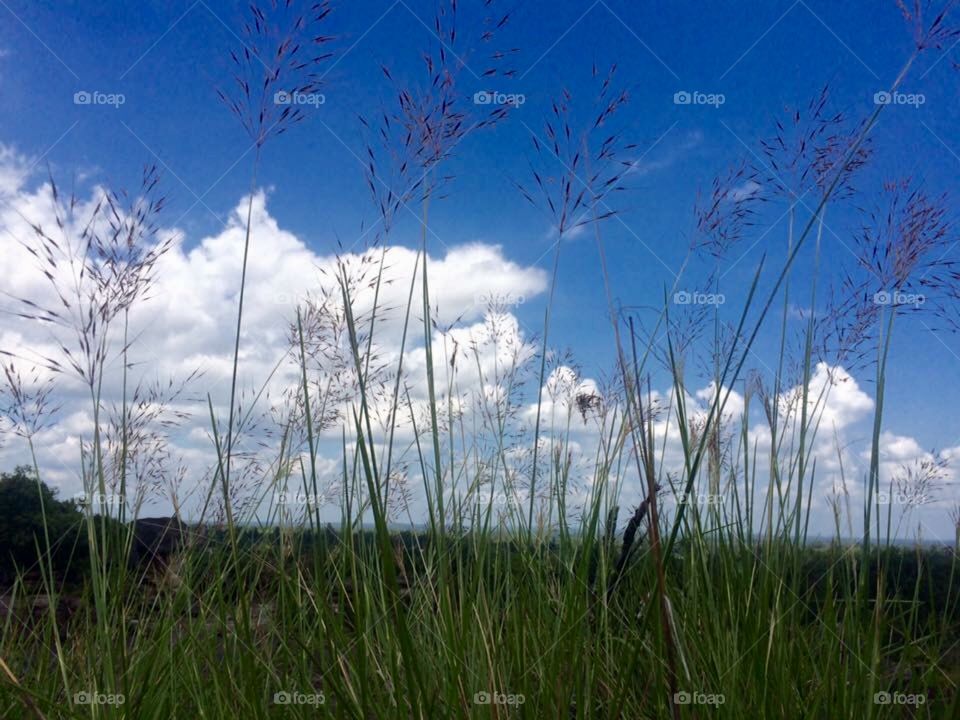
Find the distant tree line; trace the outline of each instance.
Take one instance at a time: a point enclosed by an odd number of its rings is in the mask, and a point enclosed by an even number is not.
[[[88,549],[84,516],[77,502],[58,499],[56,491],[38,479],[30,466],[19,466],[11,473],[0,473],[0,580],[7,584],[20,572],[30,577],[41,572],[40,558],[47,558],[47,536],[50,543],[50,559],[54,571],[59,577],[74,574],[87,565]]]

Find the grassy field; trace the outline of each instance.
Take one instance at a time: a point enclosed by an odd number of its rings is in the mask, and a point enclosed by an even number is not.
[[[375,533],[356,533],[349,543],[332,531],[316,538],[292,533],[285,544],[263,532],[239,537],[240,562],[233,564],[230,548],[215,543],[187,555],[178,566],[178,581],[141,583],[115,569],[104,581],[112,588],[128,588],[98,604],[90,596],[66,624],[50,611],[29,628],[5,627],[4,658],[21,682],[5,684],[2,709],[6,717],[187,717],[670,717],[673,704],[682,717],[955,717],[960,661],[955,645],[960,618],[953,578],[956,567],[954,551],[884,550],[866,564],[858,547],[829,546],[802,550],[785,541],[751,548],[733,537],[680,543],[664,569],[664,605],[659,604],[657,571],[646,552],[638,553],[618,584],[613,579],[621,547],[598,536],[532,544],[470,533],[447,537],[408,536],[396,545],[385,567]]]
[[[811,102],[798,136],[813,203],[790,199],[785,262],[758,265],[743,306],[722,324],[713,306],[691,317],[669,286],[643,331],[607,291],[615,373],[604,393],[578,392],[561,405],[543,389],[551,378],[551,323],[562,243],[557,241],[538,352],[525,360],[527,386],[515,356],[502,355],[465,412],[455,371],[481,362],[470,348],[438,348],[429,284],[427,218],[448,179],[441,168],[466,130],[453,60],[440,54],[430,67],[434,94],[401,93],[381,136],[394,153],[371,147],[368,179],[386,233],[400,207],[417,209],[424,229],[405,308],[380,307],[388,253],[373,247],[360,268],[343,261],[330,291],[311,299],[290,320],[289,357],[301,381],[269,434],[271,458],[252,460],[242,442],[259,419],[239,380],[247,265],[258,250],[248,212],[229,399],[206,396],[212,469],[179,550],[151,565],[129,561],[139,501],[112,506],[107,498],[141,496],[168,483],[149,463],[157,438],[148,432],[158,397],[139,397],[127,377],[129,311],[149,295],[155,265],[168,248],[156,236],[163,205],[152,169],[132,206],[113,193],[102,204],[104,235],[81,237],[82,253],[52,230],[39,228],[32,241],[56,286],[58,263],[73,264],[82,283],[56,289],[71,312],[25,304],[23,315],[69,327],[74,345],[47,369],[79,379],[89,394],[95,429],[85,445],[82,473],[88,498],[80,528],[89,559],[69,581],[53,565],[65,538],[38,531],[36,560],[5,589],[11,608],[0,627],[0,716],[14,718],[713,718],[960,718],[960,594],[956,543],[939,547],[902,544],[880,455],[888,358],[903,311],[898,303],[878,303],[866,283],[830,297],[818,267],[825,212],[853,195],[852,178],[875,151],[869,136],[886,105],[849,121],[825,109],[826,95]],[[612,72],[597,77],[599,118],[592,128],[569,127],[562,101],[548,121],[540,157],[561,162],[559,181],[549,185],[537,171],[518,191],[549,214],[560,239],[582,227],[594,237],[606,279],[603,230],[628,169],[629,144],[609,132],[626,101]],[[831,386],[813,383],[819,361],[861,365],[876,381],[870,457],[866,476],[842,480],[866,488],[861,508],[839,493],[833,506],[836,542],[808,538],[817,470],[814,449]],[[256,188],[269,139],[298,120],[298,111],[271,101],[277,91],[315,92],[319,85],[301,70],[329,60],[325,53],[283,41],[260,58],[235,56],[238,81],[222,98],[253,140],[251,183]],[[864,257],[894,258],[883,290],[908,288],[912,277],[933,268],[954,236],[946,207],[919,188],[894,184],[889,190],[888,222],[865,236]],[[730,199],[751,173],[741,167],[718,181],[697,216],[699,252],[723,261],[733,241],[754,228],[750,197]],[[16,433],[33,456],[36,479],[44,478],[33,443],[49,405],[46,386],[34,392],[10,370],[6,390]],[[339,464],[334,525],[310,502],[292,509],[277,494],[322,495],[321,461],[333,449]],[[916,48],[888,87],[896,94],[919,56],[958,37],[943,19],[928,17],[915,26]],[[702,411],[690,406],[691,323],[696,323],[715,390]],[[406,350],[423,350],[428,403],[418,408],[410,398]],[[759,337],[778,339],[781,352],[763,379],[747,371]],[[811,311],[798,343],[788,336],[788,308],[798,302],[827,306],[829,323]],[[385,362],[375,340],[387,316],[403,329],[399,358]],[[267,6],[248,30],[254,48],[273,41]],[[73,229],[76,203],[50,182],[55,209]],[[402,159],[393,176],[402,190],[381,185],[379,158]],[[580,448],[571,427],[581,420],[595,429],[596,447]],[[758,459],[752,404],[774,451]],[[108,414],[104,382],[122,386],[122,412]],[[643,490],[639,506],[625,507],[621,487],[632,478]],[[330,21],[327,3],[317,3],[305,21],[312,29]],[[682,451],[679,463],[666,456],[665,419]],[[801,261],[814,265],[808,287],[790,282]],[[406,518],[414,492],[422,498],[422,517]],[[505,120],[502,106],[474,121],[491,124]],[[914,480],[933,482],[942,468],[925,467]],[[570,458],[589,458],[585,483]],[[746,407],[730,421],[735,387]],[[670,384],[670,393],[654,394],[652,376]],[[864,532],[845,542],[854,515]],[[419,522],[416,532],[398,530],[403,518]],[[453,46],[452,32],[438,20],[438,33]]]

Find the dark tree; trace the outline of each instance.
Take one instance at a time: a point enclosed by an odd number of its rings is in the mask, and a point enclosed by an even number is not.
[[[83,515],[74,501],[58,500],[55,491],[38,479],[30,467],[18,467],[11,473],[0,473],[0,578],[10,579],[18,569],[29,574],[40,569],[38,560],[46,554],[47,547],[44,529],[44,515],[51,545],[51,555],[55,571],[64,572],[72,562],[82,562],[86,555],[85,535],[82,530]]]

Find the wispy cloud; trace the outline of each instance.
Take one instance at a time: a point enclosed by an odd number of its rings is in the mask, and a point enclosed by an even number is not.
[[[736,202],[741,202],[757,195],[762,189],[762,185],[753,180],[748,180],[743,183],[731,189],[728,196],[731,201]]]
[[[668,149],[661,157],[648,160],[644,158],[639,159],[633,162],[627,174],[632,175],[646,176],[669,168],[685,157],[693,150],[703,143],[703,131],[695,130],[686,134],[679,143]]]

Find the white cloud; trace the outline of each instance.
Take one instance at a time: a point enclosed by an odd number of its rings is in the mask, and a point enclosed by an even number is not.
[[[748,199],[758,194],[762,188],[760,184],[752,180],[748,180],[743,183],[733,188],[729,192],[729,199],[735,202],[740,202]]]
[[[702,142],[704,137],[702,131],[696,130],[685,134],[679,143],[675,144],[659,157],[651,159],[645,159],[645,155],[631,162],[627,172],[628,175],[635,174],[642,177],[669,168],[682,159],[692,150],[699,146]]]
[[[297,303],[335,290],[338,269],[369,281],[383,263],[385,280],[379,289],[374,351],[384,366],[395,367],[400,355],[404,314],[413,279],[412,302],[397,439],[409,445],[413,435],[408,399],[421,430],[425,427],[427,359],[423,342],[421,264],[416,251],[400,245],[337,255],[321,252],[281,226],[268,210],[267,195],[261,192],[253,197],[252,236],[241,350],[241,383],[247,401],[263,384],[271,394],[262,404],[282,406],[282,391],[297,379],[292,364],[282,364]],[[482,423],[511,412],[520,433],[507,454],[519,462],[531,444],[538,367],[529,367],[538,350],[510,304],[538,299],[548,286],[545,271],[509,261],[500,245],[467,242],[451,247],[432,247],[427,262],[435,328],[431,329],[437,390],[462,422]],[[196,416],[171,439],[190,470],[189,483],[196,488],[213,461],[206,404],[207,392],[223,418],[228,397],[247,201],[241,198],[222,231],[190,243],[171,227],[162,234],[180,238],[158,264],[152,297],[132,312],[131,322],[133,381],[184,377],[198,367],[204,371],[192,404],[180,398],[173,410],[192,410]],[[0,241],[6,261],[0,268],[0,310],[0,349],[15,355],[21,367],[42,356],[59,356],[58,341],[75,348],[77,339],[52,327],[12,317],[19,296],[56,307],[58,301],[42,272],[23,272],[37,262],[16,240],[32,238],[28,221],[55,228],[47,185],[27,189],[29,162],[10,148],[0,146],[0,193],[10,201],[0,208]],[[874,401],[843,368],[818,364],[809,385],[809,409],[821,419],[812,457],[817,461],[817,504],[824,510],[826,495],[839,483],[841,461],[853,498],[858,496],[866,460],[851,444],[874,411]],[[542,442],[554,448],[569,431],[571,456],[580,479],[589,486],[598,444],[609,440],[590,411],[585,421],[579,399],[604,395],[599,383],[564,364],[552,368],[543,388]],[[70,493],[79,488],[80,438],[89,439],[93,425],[89,398],[75,379],[59,378],[60,422],[37,437],[40,460],[50,479]],[[653,394],[658,410],[654,430],[664,469],[678,476],[684,470],[672,390]],[[898,463],[931,457],[914,438],[887,433],[881,438],[885,478]],[[770,442],[770,431],[758,418],[756,397],[751,408],[749,441],[757,450],[758,486],[762,501]],[[638,501],[642,495],[632,458],[610,471],[610,482],[623,490],[623,505]],[[776,402],[785,420],[782,430],[795,437],[800,389],[792,387]],[[735,437],[746,408],[746,397],[734,390],[725,406],[724,432]],[[688,417],[702,421],[717,390],[711,384],[686,395]],[[354,309],[364,328],[374,303],[374,285],[361,280],[355,288]],[[388,376],[371,401],[375,417],[385,418],[394,385]],[[0,467],[26,459],[22,447],[13,442],[0,449]],[[106,398],[120,398],[116,341]],[[322,462],[325,472],[336,477],[338,448],[331,446]],[[960,460],[960,447],[942,452],[943,458]],[[82,218],[94,198],[86,198],[77,209]],[[329,429],[328,437],[339,438],[339,426]],[[621,407],[601,407],[615,415]],[[489,308],[502,299],[507,307]],[[267,382],[279,362],[282,369]]]
[[[374,287],[369,281],[383,263],[384,281],[378,290],[375,351],[388,362],[398,359],[410,282],[415,279],[406,361],[413,397],[424,397],[425,357],[423,349],[422,259],[415,250],[400,245],[337,255],[318,252],[281,226],[269,213],[265,193],[254,195],[241,351],[241,384],[249,396],[269,379],[272,369],[286,356],[296,305],[308,297],[336,291],[336,275],[341,267],[358,280],[353,306],[360,323],[366,323],[374,303]],[[157,263],[151,297],[134,308],[130,320],[132,381],[185,377],[196,368],[205,372],[194,393],[203,401],[191,406],[196,418],[174,438],[179,450],[194,462],[203,457],[194,451],[205,436],[209,421],[205,408],[207,392],[224,416],[227,405],[245,230],[246,199],[240,199],[221,232],[190,243],[171,227],[160,234],[178,239]],[[461,388],[488,381],[513,347],[529,355],[517,318],[508,311],[498,311],[496,323],[484,318],[491,302],[532,300],[547,288],[546,272],[508,260],[501,246],[469,241],[452,247],[433,247],[427,259],[433,317],[439,327],[454,326],[445,336],[436,331],[435,370],[444,369],[443,342],[457,341],[461,352],[457,382]],[[0,284],[6,292],[0,299],[0,343],[18,366],[25,367],[45,356],[64,362],[60,342],[77,354],[77,340],[69,330],[13,316],[24,308],[17,298],[27,298],[41,306],[58,307],[60,301],[32,255],[17,241],[33,241],[30,222],[50,230],[57,227],[47,183],[27,190],[27,161],[10,148],[0,148],[0,193],[7,193],[10,202],[0,211],[0,241],[6,262],[0,265]],[[79,437],[90,438],[89,397],[75,378],[59,376],[60,423],[44,434],[40,460],[67,489],[75,490],[80,480],[68,468],[80,466]],[[114,336],[104,397],[113,400],[120,398],[119,335]],[[275,401],[294,374],[288,365],[267,386]],[[24,459],[22,448],[11,442],[0,454],[0,462],[8,464]],[[58,266],[52,274],[69,289],[72,269]],[[92,197],[78,205],[77,217],[86,218],[94,201]],[[78,227],[68,225],[66,231],[76,243]],[[199,477],[206,468],[195,464],[190,469]],[[491,335],[493,324],[501,336],[497,343]],[[213,454],[208,445],[207,465]]]
[[[29,175],[29,171],[32,164],[29,159],[19,154],[14,148],[0,143],[0,200],[14,196],[23,186]],[[0,59],[4,54],[0,52]]]
[[[817,365],[809,383],[807,394],[808,413],[812,416],[816,413],[820,418],[821,426],[828,432],[833,428],[843,429],[868,416],[874,408],[874,403],[871,397],[861,390],[854,378],[843,368],[838,366],[832,367],[822,362]],[[799,415],[803,387],[797,386],[784,393],[780,398],[781,412],[792,417]]]

